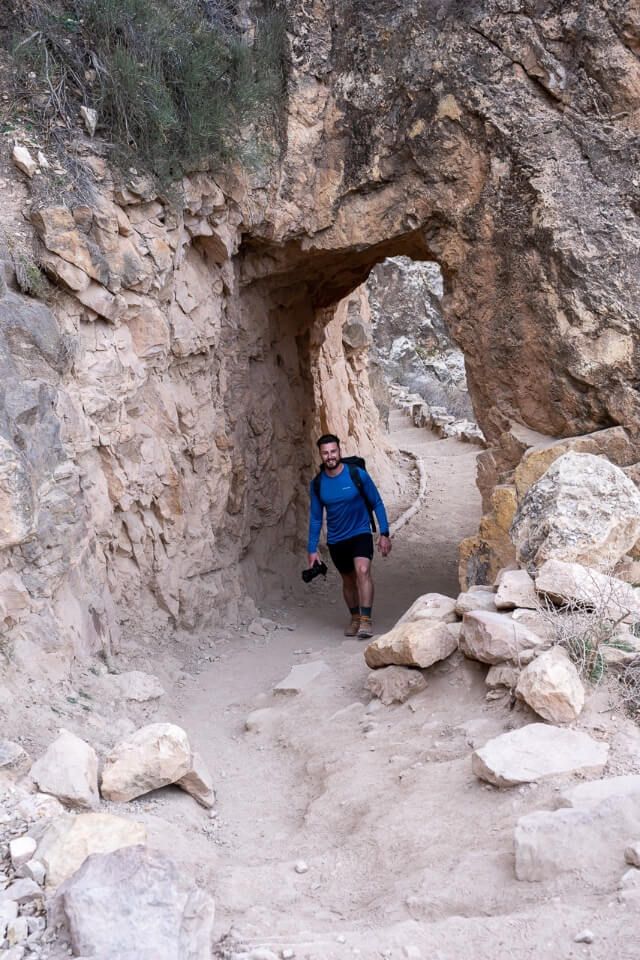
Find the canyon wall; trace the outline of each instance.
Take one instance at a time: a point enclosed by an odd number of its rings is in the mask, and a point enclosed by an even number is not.
[[[15,282],[16,249],[2,251],[3,379],[0,566],[5,630],[16,663],[48,650],[82,654],[114,648],[120,632],[202,627],[223,617],[242,617],[247,597],[296,572],[306,510],[306,484],[314,468],[313,436],[320,427],[349,432],[355,445],[375,458],[383,486],[391,483],[372,408],[367,406],[362,349],[345,334],[354,302],[340,305],[388,255],[436,260],[443,271],[446,322],[464,354],[476,417],[490,441],[499,442],[513,422],[540,433],[566,437],[623,424],[633,432],[638,424],[639,182],[637,175],[640,9],[632,2],[393,0],[288,0],[290,64],[281,156],[252,173],[197,173],[183,181],[171,203],[135,172],[119,182],[87,139],[70,145],[88,187],[50,195],[51,173],[42,168],[26,190],[3,165],[5,202],[0,224],[10,246],[27,218],[39,246],[38,259],[57,288],[49,307],[21,296]],[[346,413],[337,398],[346,388],[351,399]],[[332,382],[326,392],[319,387],[320,374]]]

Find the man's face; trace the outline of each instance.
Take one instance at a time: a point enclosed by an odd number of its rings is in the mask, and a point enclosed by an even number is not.
[[[333,469],[339,465],[340,461],[340,448],[338,444],[334,442],[334,443],[323,444],[319,449],[320,455],[324,466],[329,469]]]

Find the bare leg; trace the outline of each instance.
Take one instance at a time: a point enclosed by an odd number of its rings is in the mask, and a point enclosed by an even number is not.
[[[347,574],[341,574],[343,585],[343,596],[347,606],[350,611],[359,606],[358,591],[358,583],[355,570]]]
[[[357,593],[360,607],[372,607],[374,596],[374,586],[371,574],[371,561],[367,558],[356,557],[354,560],[355,574],[357,585]]]

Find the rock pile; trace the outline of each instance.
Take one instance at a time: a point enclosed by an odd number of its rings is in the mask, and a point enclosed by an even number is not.
[[[457,417],[449,412],[443,407],[430,404],[418,395],[409,393],[392,384],[389,389],[391,396],[397,407],[407,413],[415,426],[427,428],[442,438],[451,438],[485,447],[486,443],[484,435],[476,423],[466,418]]]
[[[199,755],[192,751],[186,731],[170,723],[149,724],[116,745],[105,759],[101,779],[98,774],[98,759],[93,747],[65,729],[34,764],[19,743],[0,741],[0,949],[5,960],[30,960],[48,956],[46,943],[59,939],[58,928],[66,931],[74,954],[102,960],[167,957],[206,960],[210,957],[214,900],[180,875],[175,863],[147,847],[146,830],[142,823],[99,809],[101,798],[126,801],[169,783],[179,785],[205,807],[212,807],[215,797],[209,773]]]

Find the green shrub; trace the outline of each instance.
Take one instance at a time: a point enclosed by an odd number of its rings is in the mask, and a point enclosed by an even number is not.
[[[251,43],[240,35],[226,0],[14,0],[17,30],[10,46],[22,77],[35,73],[46,100],[41,118],[48,124],[63,122],[68,128],[76,124],[80,104],[97,109],[100,135],[109,139],[118,158],[124,163],[135,162],[169,181],[213,158],[220,160],[241,158],[246,141],[273,129],[284,88],[284,23],[281,15],[270,7],[259,19]]]

